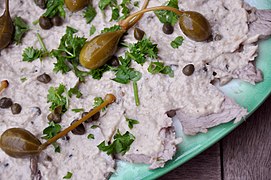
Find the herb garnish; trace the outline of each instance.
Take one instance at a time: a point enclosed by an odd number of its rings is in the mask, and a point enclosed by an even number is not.
[[[76,113],[83,112],[85,110],[82,108],[78,108],[76,109],[72,109],[72,111]]]
[[[121,30],[121,27],[119,25],[115,25],[113,26],[108,28],[104,28],[101,32],[101,33],[112,32],[116,31]]]
[[[94,34],[96,32],[96,28],[93,24],[90,29],[89,34],[90,36]]]
[[[22,83],[28,80],[27,79],[26,77],[24,77],[20,78],[20,79]]]
[[[172,25],[175,25],[178,21],[179,18],[178,17],[174,12],[170,11],[162,10],[158,10],[160,11],[155,11],[156,16],[157,16],[161,23],[168,23]],[[178,0],[169,0],[166,6],[172,7],[178,9],[179,9],[178,4]]]
[[[179,46],[181,46],[184,40],[185,39],[181,36],[176,37],[171,43],[171,46],[175,49],[179,48]]]
[[[62,178],[65,179],[70,179],[71,178],[73,174],[71,172],[67,172],[67,174]]]
[[[95,139],[95,138],[93,134],[90,134],[86,137],[89,139]]]
[[[95,129],[99,127],[98,125],[93,125],[92,124],[91,129]]]
[[[48,127],[43,130],[43,134],[44,136],[42,138],[47,140],[52,138],[53,137],[61,131],[61,125],[57,124],[53,123],[55,122],[50,122]],[[55,150],[55,152],[60,152],[60,147],[58,143],[56,142],[55,141],[52,145],[54,146]]]
[[[51,102],[50,110],[53,111],[58,107],[61,107],[62,109],[62,113],[65,113],[67,111],[68,107],[68,97],[66,87],[62,84],[60,84],[59,87],[55,88],[56,87],[50,87],[48,91],[47,100],[49,102]]]
[[[78,98],[82,97],[82,94],[78,88],[78,87],[75,86],[74,88],[70,88],[68,92],[69,97],[72,97],[72,95],[76,95],[76,98]]]
[[[86,19],[87,24],[90,24],[96,16],[97,14],[96,10],[95,9],[95,8],[90,5],[89,5],[83,13],[84,14],[84,18]]]
[[[171,77],[174,77],[174,72],[171,68],[170,66],[165,66],[164,63],[160,62],[151,62],[148,68],[148,71],[152,74],[156,74],[160,73],[168,75]]]
[[[61,17],[65,18],[66,12],[65,14],[64,5],[64,0],[48,0],[46,4],[46,9],[47,9],[45,13],[44,12],[43,16],[51,18],[57,15],[61,16]]]
[[[128,123],[128,127],[131,129],[133,129],[133,127],[135,124],[139,124],[139,121],[132,119],[130,119],[126,117],[126,122]]]
[[[14,42],[15,41],[17,45],[20,44],[25,33],[30,29],[26,22],[20,17],[16,16],[14,19],[13,23],[15,28],[14,38]]]
[[[99,149],[100,150],[106,152],[108,155],[113,154],[119,154],[119,153],[123,155],[128,151],[129,151],[131,145],[135,139],[135,138],[131,133],[127,131],[126,133],[122,135],[118,129],[117,132],[114,136],[114,140],[111,144],[107,145],[106,145],[105,141],[104,141],[97,146]]]
[[[104,101],[102,97],[95,97],[94,100],[93,106],[94,108],[100,106]],[[106,108],[102,108],[102,111],[105,111]]]

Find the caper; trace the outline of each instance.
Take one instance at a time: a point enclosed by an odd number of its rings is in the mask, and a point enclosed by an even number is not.
[[[46,0],[34,0],[35,4],[41,8],[42,9],[46,9]]]
[[[170,23],[166,23],[164,24],[162,29],[165,34],[172,34],[174,32],[174,28]]]
[[[119,57],[113,56],[107,63],[108,65],[114,67],[118,67],[120,64],[118,58]]]
[[[42,74],[37,77],[37,80],[45,84],[49,83],[51,81],[51,77],[47,74],[45,73]]]
[[[15,114],[13,115],[18,114],[21,112],[22,108],[20,104],[16,103],[14,103],[11,107],[12,114]]]
[[[50,113],[47,117],[48,120],[51,121],[55,122],[56,123],[60,123],[61,121],[61,115],[60,114]]]
[[[58,15],[54,17],[51,19],[52,24],[55,26],[61,26],[63,23],[63,19],[59,16]]]
[[[121,38],[126,31],[124,30],[117,30],[119,31],[103,33],[103,34],[97,36],[90,41],[86,42],[81,51],[79,56],[80,64],[85,67],[89,69],[96,69],[102,66],[107,63],[108,60],[110,60],[117,50],[118,44]]]
[[[100,112],[98,112],[95,114],[87,120],[86,119],[85,123],[91,123],[93,121],[97,121],[100,117]],[[83,114],[82,112],[82,117],[83,117],[88,114],[88,112],[84,112]],[[94,109],[89,110],[91,111]]]
[[[50,19],[46,17],[42,16],[39,18],[39,24],[42,29],[47,30],[53,27],[53,25]]]
[[[166,112],[167,116],[171,118],[174,118],[172,117],[176,116],[176,110],[170,110]]]
[[[18,158],[27,157],[32,155],[36,155],[40,153],[39,148],[41,144],[41,142],[32,134],[28,131],[24,129],[18,128],[12,128],[7,130],[1,135],[0,142],[0,146],[3,151],[7,154],[12,157]]]
[[[86,7],[89,3],[89,0],[65,0],[65,3],[67,7],[71,12],[75,12],[81,10]]]
[[[85,134],[86,131],[85,128],[83,124],[80,124],[80,125],[76,127],[76,128],[72,130],[72,133],[76,135],[81,135]],[[71,125],[75,123],[75,122],[79,120],[75,120],[73,121],[72,121]]]
[[[184,75],[185,74],[186,76],[190,76],[194,73],[195,69],[194,65],[193,64],[189,64],[185,66],[182,71]]]
[[[211,33],[211,28],[209,23],[207,19],[201,14],[197,12],[191,11],[186,11],[180,16],[179,21],[179,25],[185,35],[189,38],[195,41],[205,41],[210,37]]]
[[[13,103],[11,99],[6,97],[4,97],[0,99],[0,108],[6,109],[7,108],[11,107]]]
[[[138,28],[135,28],[134,31],[134,36],[136,40],[142,40],[145,34],[146,33],[142,30]]]

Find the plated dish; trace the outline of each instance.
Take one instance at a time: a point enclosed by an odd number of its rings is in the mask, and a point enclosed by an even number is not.
[[[79,179],[93,178],[99,179],[108,178],[115,170],[115,158],[135,163],[142,163],[149,164],[149,168],[153,169],[161,167],[175,155],[177,144],[180,149],[174,157],[185,157],[189,151],[181,151],[189,147],[190,138],[180,134],[177,137],[175,131],[180,132],[181,128],[186,135],[194,135],[201,132],[206,133],[208,128],[230,121],[235,118],[236,123],[249,112],[219,91],[217,84],[223,85],[235,78],[244,80],[253,84],[262,81],[261,71],[251,63],[257,55],[258,39],[266,37],[271,33],[261,27],[271,26],[265,18],[270,15],[270,11],[259,11],[240,1],[213,1],[176,2],[179,9],[189,11],[196,11],[202,13],[209,23],[212,30],[212,37],[199,42],[185,31],[181,31],[172,19],[162,23],[163,19],[161,14],[166,11],[145,14],[139,22],[124,36],[121,48],[115,54],[118,58],[119,63],[116,67],[111,63],[106,66],[91,68],[87,58],[83,57],[83,63],[79,57],[84,49],[88,49],[87,45],[92,43],[91,39],[103,31],[104,35],[107,27],[114,27],[117,33],[121,27],[113,26],[117,23],[109,20],[113,19],[114,5],[108,6],[103,12],[100,4],[93,2],[92,6],[96,9],[97,13],[91,24],[87,24],[82,12],[71,13],[64,7],[66,17],[63,28],[56,26],[49,30],[43,30],[37,25],[31,25],[31,31],[26,33],[20,45],[12,44],[1,52],[4,62],[1,66],[1,80],[8,79],[9,87],[0,94],[23,106],[19,114],[13,112],[16,107],[10,109],[1,109],[4,119],[1,132],[13,127],[20,127],[29,130],[39,139],[43,138],[50,139],[55,135],[49,129],[59,130],[59,126],[67,127],[85,111],[100,105],[105,94],[112,93],[116,96],[116,102],[99,112],[98,121],[92,121],[60,140],[54,146],[50,146],[40,154],[39,160],[35,159],[14,159],[1,152],[1,159],[3,163],[2,174],[3,178],[30,177],[31,173],[33,177],[46,179],[68,177]],[[45,11],[39,9],[31,0],[20,4],[10,4],[10,11],[19,16],[34,13],[40,15]],[[122,162],[117,165],[117,172],[111,178],[123,177],[122,173],[128,172],[138,176],[137,171],[129,172],[130,165],[135,170],[140,165],[131,165]],[[144,2],[139,2],[138,7],[134,1],[129,5],[132,12],[140,10]],[[150,1],[148,7],[163,5],[165,1]],[[145,32],[145,37],[135,38],[133,32],[140,32],[140,30]],[[82,46],[76,46],[75,51],[69,49],[77,39]],[[26,21],[31,23],[36,21],[38,15],[33,15]],[[180,120],[181,124],[173,126],[173,116]],[[33,172],[29,167],[30,163],[36,165]],[[32,50],[39,46],[41,41],[41,51]],[[94,26],[96,31],[91,37],[89,31],[93,32]],[[14,173],[9,169],[17,169],[18,174]],[[169,30],[174,26],[174,31],[169,35]],[[61,102],[55,101],[55,97],[60,97]],[[93,69],[88,71],[80,65]],[[67,59],[71,62],[70,66],[65,63]],[[35,56],[40,57],[41,61],[35,60]],[[174,13],[166,16],[174,18]],[[125,20],[120,22],[120,26],[125,24]],[[68,89],[71,97],[66,96]],[[55,117],[60,110],[61,116]],[[89,37],[87,43],[83,37]],[[12,53],[16,48],[19,53]],[[55,122],[48,125],[48,120]],[[77,64],[72,62],[77,58]],[[180,143],[183,137],[185,142]],[[133,24],[132,20],[128,25]]]

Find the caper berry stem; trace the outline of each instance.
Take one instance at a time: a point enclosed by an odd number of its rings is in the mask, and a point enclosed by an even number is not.
[[[48,51],[42,39],[42,38],[38,32],[36,35],[39,42],[44,52],[48,52]]]
[[[133,19],[138,16],[142,16],[144,13],[152,11],[162,10],[166,10],[171,11],[175,13],[179,16],[181,16],[184,12],[185,11],[181,11],[175,8],[167,6],[155,6],[157,7],[146,8],[148,9],[143,9],[133,14],[132,14],[125,19],[119,22],[119,24],[122,28],[123,29],[127,30],[133,26],[139,19]]]
[[[5,3],[6,9],[5,13],[8,15],[10,14],[9,11],[9,0],[7,0],[5,1],[6,5]]]
[[[54,142],[55,142],[60,138],[64,137],[69,132],[73,130],[78,126],[87,120],[92,116],[99,112],[100,110],[108,105],[113,103],[116,99],[116,97],[112,94],[107,94],[104,99],[104,102],[100,105],[95,108],[79,120],[74,123],[62,131],[52,138],[50,139],[46,142],[41,145],[40,144],[39,150],[40,152],[45,149],[51,144]]]
[[[0,93],[5,89],[7,88],[9,84],[7,80],[3,80],[2,82],[1,80],[0,89]]]

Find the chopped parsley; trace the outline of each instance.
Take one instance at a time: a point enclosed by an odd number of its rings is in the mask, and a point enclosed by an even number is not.
[[[53,111],[58,107],[61,107],[62,109],[62,113],[65,113],[67,111],[68,107],[68,97],[66,87],[62,84],[60,84],[59,87],[51,87],[49,88],[47,97],[47,101],[51,103],[50,110]]]
[[[69,97],[72,97],[72,95],[76,95],[76,98],[78,98],[82,97],[82,94],[78,88],[78,87],[75,86],[74,88],[70,88],[68,92]]]
[[[21,82],[23,82],[27,81],[27,78],[26,77],[22,77],[21,79],[20,77]]]
[[[160,73],[168,75],[171,77],[174,77],[174,72],[170,66],[165,66],[164,63],[160,62],[151,62],[148,68],[148,71],[152,74],[156,74]]]
[[[115,76],[116,76],[113,80],[116,82],[123,84],[127,84],[131,81],[136,81],[141,80],[139,79],[143,76],[142,75],[139,71],[137,71],[132,68],[126,66],[120,65],[122,66],[119,66],[116,72]]]
[[[101,67],[96,69],[90,70],[90,73],[89,73],[92,77],[93,79],[100,80],[102,78],[103,74],[104,73],[110,70],[110,67],[107,65],[105,65]]]
[[[93,125],[92,124],[91,129],[95,129],[99,127],[98,125]]]
[[[90,134],[86,137],[89,139],[95,139],[95,138],[93,134]]]
[[[160,11],[155,11],[156,16],[157,16],[161,23],[168,23],[172,25],[175,25],[178,21],[179,17],[173,12],[165,10],[158,10]],[[165,5],[171,7],[178,9],[179,9],[178,4],[178,0],[169,0],[167,4]]]
[[[95,96],[94,101],[93,107],[95,108],[101,105],[104,101],[102,97],[96,97]],[[102,111],[105,111],[106,108],[104,108],[106,107],[102,108]]]
[[[55,122],[50,122],[48,127],[46,127],[43,131],[43,135],[45,135],[41,138],[48,140],[55,136],[56,135],[61,131],[61,125],[57,124],[53,123]],[[55,150],[55,152],[60,152],[60,147],[58,143],[56,142],[55,141],[52,145],[54,146]]]
[[[67,174],[62,178],[65,179],[70,179],[71,178],[73,174],[71,172],[67,172]]]
[[[97,14],[96,10],[95,9],[95,8],[90,5],[89,5],[83,13],[84,14],[84,18],[86,19],[87,24],[90,24],[96,16]]]
[[[33,62],[33,61],[42,57],[43,51],[40,49],[35,49],[32,47],[27,47],[27,48],[23,50],[23,55],[22,53],[23,61],[29,62]]]
[[[64,0],[48,0],[46,4],[46,11],[43,15],[43,16],[51,18],[57,15],[61,16],[61,17],[65,18],[66,12],[65,14],[64,5]]]
[[[135,7],[139,7],[139,1],[135,1],[134,4]]]
[[[96,28],[93,24],[90,29],[89,34],[90,36],[94,34],[96,32]]]
[[[176,49],[180,47],[178,46],[181,46],[184,40],[185,39],[181,36],[179,36],[175,38],[171,43],[172,48]]]
[[[131,133],[127,131],[126,133],[122,135],[119,130],[118,130],[116,134],[114,136],[114,140],[111,144],[107,145],[106,145],[105,141],[104,141],[97,146],[99,149],[100,150],[107,153],[108,155],[115,154],[120,154],[124,155],[127,151],[129,151],[131,145],[135,139],[135,138]]]
[[[108,28],[104,28],[101,32],[102,33],[110,32],[114,32],[122,29],[121,28],[119,25],[115,25],[113,26]]]
[[[14,19],[13,23],[15,28],[14,38],[14,42],[15,41],[17,45],[20,44],[25,33],[30,29],[26,22],[20,17],[16,16]]]
[[[128,123],[128,127],[131,129],[133,129],[133,127],[135,124],[139,124],[139,121],[132,119],[130,119],[126,117],[126,122]]]
[[[72,111],[76,113],[83,112],[84,110],[84,108],[78,108],[76,109],[72,109]]]

